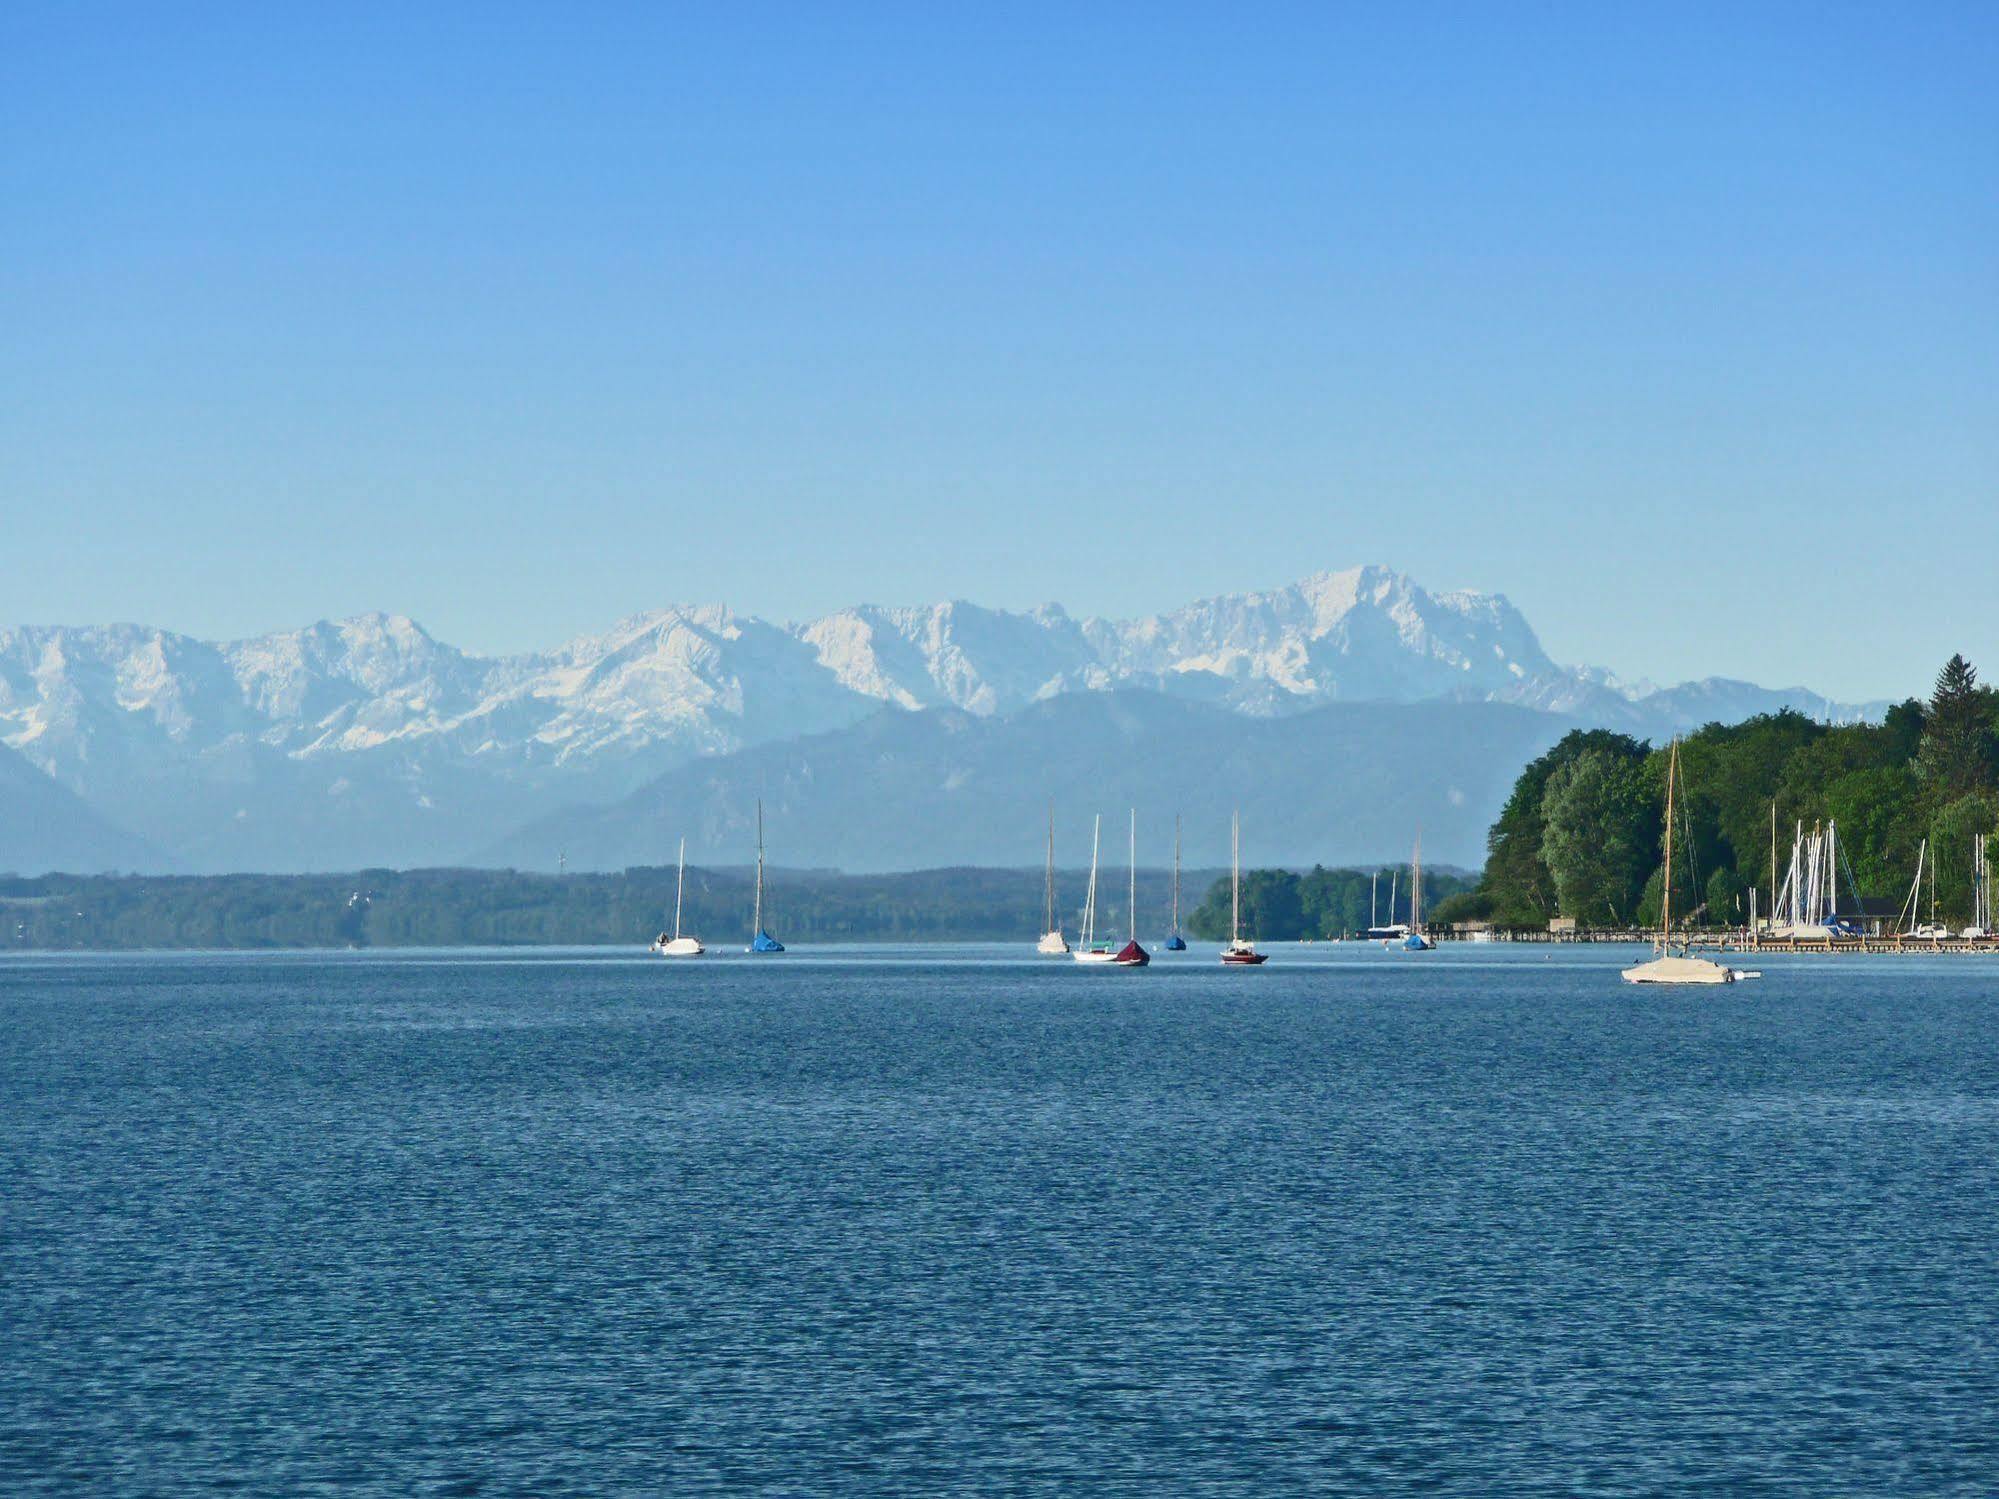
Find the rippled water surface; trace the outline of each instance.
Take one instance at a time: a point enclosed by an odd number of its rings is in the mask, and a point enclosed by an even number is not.
[[[679,963],[598,953],[63,958],[0,961],[0,1486],[8,1490],[478,1493],[741,1490],[1211,1492],[1319,1491],[1993,1493],[1999,1480],[1999,959],[1764,959],[1765,981],[1707,993],[1625,989],[1615,953],[1466,947],[1420,957],[1327,947],[1281,951],[1265,970],[1224,971],[1204,952],[1139,973],[1082,970],[997,949],[833,950]]]

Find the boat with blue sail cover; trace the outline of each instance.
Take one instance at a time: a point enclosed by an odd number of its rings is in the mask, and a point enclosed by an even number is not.
[[[1421,920],[1422,885],[1421,866],[1421,836],[1419,827],[1416,835],[1412,859],[1411,913],[1408,929],[1397,944],[1403,951],[1418,952],[1434,950],[1435,943],[1422,931]]]
[[[758,832],[753,927],[754,935],[746,951],[755,954],[781,953],[785,951],[783,944],[769,934],[764,925],[763,903],[765,852],[762,804],[760,798],[757,803],[757,826]]]
[[[1164,951],[1181,952],[1186,950],[1187,945],[1181,934],[1180,921],[1181,816],[1175,815],[1174,850],[1171,887],[1171,900],[1172,918],[1170,935],[1162,945]]]

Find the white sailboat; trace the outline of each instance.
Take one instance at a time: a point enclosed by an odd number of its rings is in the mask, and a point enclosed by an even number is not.
[[[1918,864],[1910,892],[1897,923],[1898,936],[1922,940],[1939,941],[1954,936],[1948,926],[1938,920],[1936,914],[1936,861],[1927,859],[1927,838],[1919,844]],[[1926,861],[1930,876],[1930,916],[1927,922],[1920,921],[1922,885]]]
[[[1037,944],[1037,953],[1050,956],[1067,954],[1070,949],[1055,914],[1055,888],[1053,852],[1054,810],[1051,802],[1049,812],[1046,859],[1044,931]]]
[[[1109,964],[1115,961],[1115,953],[1108,944],[1097,942],[1095,932],[1100,844],[1101,817],[1098,813],[1093,822],[1092,854],[1089,880],[1079,942],[1072,954],[1074,962],[1086,964]]]
[[[680,840],[679,849],[674,924],[672,934],[661,933],[651,945],[651,951],[658,955],[673,957],[688,957],[702,955],[706,950],[696,937],[681,934],[681,924],[684,889],[685,837]]]
[[[1782,939],[1817,941],[1848,934],[1850,927],[1837,914],[1838,873],[1841,859],[1836,822],[1815,825],[1811,834],[1804,833],[1801,819],[1797,825],[1789,869],[1775,895],[1769,935]]]
[[[1991,864],[1988,854],[1989,835],[1981,833],[1973,836],[1973,914],[1971,924],[1960,931],[1960,937],[1969,940],[1982,940],[1992,936],[1994,928],[1994,904],[1992,890]]]
[[[1697,958],[1684,951],[1676,956],[1671,949],[1671,902],[1675,791],[1678,774],[1677,739],[1673,740],[1669,757],[1660,937],[1655,944],[1655,959],[1622,971],[1624,981],[1636,984],[1697,985],[1725,984],[1761,976],[1757,972],[1736,970],[1708,959]]]
[[[1368,940],[1379,942],[1385,949],[1397,946],[1410,932],[1409,924],[1394,921],[1398,895],[1399,869],[1391,870],[1391,888],[1387,923],[1379,923],[1375,906],[1375,895],[1378,885],[1378,869],[1371,879],[1370,912],[1370,925],[1366,934]]]
[[[1267,955],[1257,951],[1252,943],[1244,940],[1241,934],[1240,909],[1240,844],[1239,813],[1232,813],[1231,833],[1232,851],[1232,938],[1221,953],[1220,962],[1230,966],[1258,966],[1266,961]]]

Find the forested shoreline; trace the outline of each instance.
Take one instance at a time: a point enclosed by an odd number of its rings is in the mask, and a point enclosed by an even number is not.
[[[375,948],[483,945],[643,945],[672,918],[675,870],[646,867],[610,874],[549,875],[472,869],[386,870],[307,876],[0,876],[0,950]],[[1045,881],[1041,870],[956,868],[894,874],[852,875],[826,871],[773,870],[766,895],[767,922],[787,942],[963,940],[1028,941],[1042,929]],[[1355,931],[1367,925],[1370,871],[1316,869],[1304,875],[1267,869],[1244,873],[1245,930],[1271,941]],[[748,938],[753,888],[749,871],[689,868],[683,926],[714,946],[729,946]],[[1185,873],[1183,891],[1208,893],[1186,916],[1194,936],[1227,935],[1228,879],[1209,869]],[[1170,927],[1170,874],[1145,868],[1138,877],[1139,933],[1149,943]],[[1108,931],[1125,931],[1125,881],[1121,872],[1102,881],[1100,925]],[[1058,915],[1073,938],[1086,877],[1078,870],[1058,874]],[[1378,883],[1381,920],[1389,920],[1390,892],[1398,892],[1395,909],[1408,916],[1409,870],[1382,867]],[[1446,872],[1424,877],[1439,894],[1469,888],[1469,878]]]
[[[1839,832],[1841,901],[1898,904],[1910,889],[1920,853],[1933,873],[1937,914],[1956,925],[1968,920],[1972,909],[1975,835],[1999,832],[1999,696],[1961,655],[1944,666],[1928,699],[1900,702],[1877,724],[1825,725],[1788,711],[1732,725],[1712,724],[1681,740],[1672,898],[1676,924],[1729,928],[1747,921],[1752,887],[1766,915],[1790,855],[1794,831],[1836,821]],[[1502,928],[1542,928],[1559,916],[1589,928],[1655,925],[1661,908],[1667,748],[1598,729],[1573,732],[1525,769],[1488,837],[1488,863],[1477,887],[1436,907],[1437,922],[1480,920]]]

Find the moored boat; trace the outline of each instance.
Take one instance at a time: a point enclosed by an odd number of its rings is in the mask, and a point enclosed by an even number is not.
[[[1037,943],[1037,952],[1042,955],[1065,955],[1071,950],[1055,916],[1055,892],[1053,852],[1054,808],[1050,801],[1046,851],[1044,931]]]
[[[1130,814],[1128,869],[1128,941],[1112,958],[1117,966],[1140,967],[1149,965],[1150,955],[1136,939],[1136,901],[1135,807]]]
[[[1668,985],[1718,985],[1761,976],[1754,972],[1735,970],[1712,960],[1694,957],[1684,949],[1676,955],[1671,946],[1671,898],[1673,879],[1673,847],[1675,791],[1678,774],[1677,738],[1673,740],[1669,757],[1660,935],[1654,949],[1655,959],[1622,971],[1622,978],[1628,983]]]
[[[1422,899],[1421,838],[1420,827],[1416,835],[1412,858],[1411,914],[1408,928],[1395,945],[1402,951],[1417,952],[1434,950],[1435,944],[1422,930],[1421,919]]]
[[[756,875],[753,917],[753,938],[745,951],[755,954],[781,953],[785,951],[784,945],[768,933],[764,925],[763,902],[765,852],[762,806],[760,798],[757,803],[757,826],[758,830]]]
[[[1101,821],[1099,813],[1093,821],[1092,858],[1079,943],[1071,954],[1073,961],[1082,964],[1108,964],[1115,961],[1117,954],[1108,944],[1099,944],[1095,936]]]
[[[684,889],[685,837],[680,839],[677,869],[675,914],[672,934],[661,932],[651,944],[650,950],[656,955],[672,957],[689,957],[702,955],[706,950],[695,936],[681,934],[681,924]]]
[[[1181,819],[1176,813],[1174,832],[1174,847],[1171,889],[1171,907],[1172,915],[1170,935],[1162,945],[1163,950],[1171,952],[1185,952],[1187,944],[1181,934],[1180,923]]]
[[[1240,915],[1240,846],[1239,813],[1232,813],[1232,937],[1221,953],[1220,962],[1230,966],[1254,966],[1263,964],[1268,957],[1242,938]]]

